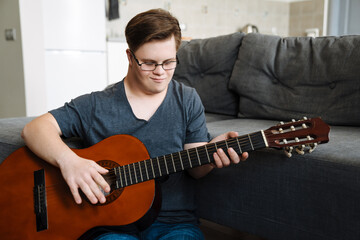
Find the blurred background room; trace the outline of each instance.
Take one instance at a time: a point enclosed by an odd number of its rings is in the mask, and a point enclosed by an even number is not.
[[[125,25],[137,13],[154,8],[162,8],[168,10],[179,19],[184,40],[213,37],[241,31],[246,33],[256,32],[284,37],[319,37],[329,35],[337,36],[360,33],[360,16],[360,0],[191,0],[47,0],[0,0],[0,118],[28,116],[37,116],[49,110],[60,106],[78,95],[102,89],[108,85],[121,80],[127,72],[126,44],[124,34]]]

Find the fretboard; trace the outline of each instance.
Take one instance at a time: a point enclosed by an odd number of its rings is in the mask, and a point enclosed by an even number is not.
[[[254,133],[241,136],[218,142],[208,144],[198,147],[149,159],[134,163],[117,167],[113,169],[116,177],[116,187],[119,188],[124,187],[157,178],[178,172],[214,162],[213,154],[220,148],[222,148],[226,154],[228,148],[232,148],[239,154],[267,147],[266,146],[262,130]]]

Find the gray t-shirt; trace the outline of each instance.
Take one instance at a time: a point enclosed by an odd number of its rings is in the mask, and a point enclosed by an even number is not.
[[[186,143],[209,142],[209,135],[207,130],[203,106],[199,97],[194,89],[172,80],[169,85],[166,97],[152,117],[147,121],[136,118],[126,97],[123,80],[102,91],[80,96],[58,109],[50,111],[57,121],[60,127],[64,137],[80,137],[84,142],[86,146],[90,146],[108,137],[118,134],[129,134],[139,139],[146,147],[151,158],[181,151]],[[172,223],[186,222],[193,223],[198,222],[195,214],[195,201],[194,194],[195,180],[185,172],[170,174],[170,178],[161,184],[162,194],[162,207],[157,221]]]

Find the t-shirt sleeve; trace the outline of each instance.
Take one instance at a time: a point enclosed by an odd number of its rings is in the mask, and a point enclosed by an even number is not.
[[[57,109],[49,111],[54,117],[58,123],[64,137],[68,138],[69,137],[77,137],[84,138],[88,130],[91,125],[91,117],[93,110],[92,98],[92,94],[87,94],[76,98],[67,103],[63,106]]]
[[[208,142],[210,141],[210,136],[208,132],[208,130],[206,126],[206,121],[204,109],[203,105],[200,98],[195,89],[192,89],[191,94],[189,98],[189,102],[187,104],[186,103],[188,116],[187,121],[187,126],[185,143]]]

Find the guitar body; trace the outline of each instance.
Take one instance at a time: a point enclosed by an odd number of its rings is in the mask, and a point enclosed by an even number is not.
[[[123,226],[138,222],[142,225],[151,225],[141,220],[143,216],[147,216],[152,206],[159,208],[159,204],[155,202],[155,181],[152,180],[114,190],[107,197],[107,203],[100,205],[93,205],[86,201],[79,205],[75,203],[71,193],[58,168],[51,165],[35,156],[28,148],[23,147],[11,154],[0,166],[0,235],[2,239],[77,239],[88,230],[97,226]],[[133,137],[126,135],[117,135],[106,139],[86,149],[73,149],[79,156],[97,161],[106,160],[103,166],[110,168],[115,164],[124,165],[150,158],[146,148],[140,141]],[[37,223],[35,213],[35,209],[34,182],[34,172],[44,168],[46,189],[46,205],[47,229],[37,231]]]

